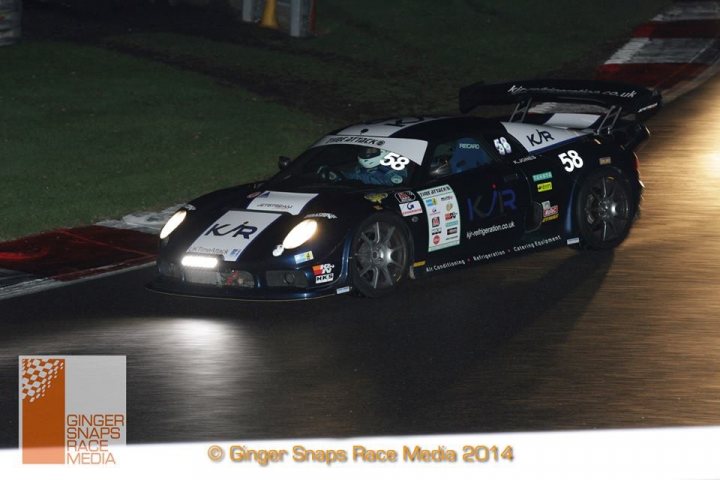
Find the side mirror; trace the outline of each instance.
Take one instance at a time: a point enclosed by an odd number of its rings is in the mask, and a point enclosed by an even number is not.
[[[288,167],[291,162],[292,161],[290,157],[284,156],[279,156],[278,162],[278,166],[279,170],[283,170]]]

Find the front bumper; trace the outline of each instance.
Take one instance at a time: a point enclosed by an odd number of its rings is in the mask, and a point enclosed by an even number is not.
[[[191,296],[249,300],[301,300],[348,293],[346,267],[341,263],[337,269],[338,276],[328,283],[317,284],[312,274],[305,268],[287,268],[283,270],[268,270],[257,268],[246,270],[238,270],[238,265],[224,264],[217,270],[203,270],[189,269],[160,257],[156,265],[156,279],[146,286],[153,291],[164,293]],[[293,280],[285,281],[289,276]]]
[[[282,301],[305,300],[330,296],[349,292],[349,289],[338,286],[337,283],[330,287],[316,288],[309,290],[294,290],[275,288],[246,288],[220,287],[191,283],[159,276],[146,286],[150,290],[161,293],[187,296],[242,300],[257,301]]]

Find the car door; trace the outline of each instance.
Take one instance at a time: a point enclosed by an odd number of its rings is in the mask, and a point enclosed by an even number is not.
[[[432,145],[426,173],[428,187],[418,192],[423,202],[427,217],[428,237],[428,256],[435,261],[446,260],[472,254],[487,253],[506,248],[522,236],[524,229],[524,220],[528,201],[526,181],[511,167],[502,162],[480,135],[470,133],[440,140]]]

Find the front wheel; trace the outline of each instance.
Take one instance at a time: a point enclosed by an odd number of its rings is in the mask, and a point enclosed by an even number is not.
[[[580,236],[581,245],[591,249],[611,249],[619,245],[628,235],[636,209],[630,185],[627,179],[622,173],[612,170],[601,170],[588,176],[583,183],[579,191],[575,207],[576,221]]]
[[[378,214],[370,217],[362,223],[356,232],[351,247],[350,269],[351,281],[356,291],[367,297],[379,297],[387,294],[395,290],[408,271],[409,259],[409,243],[403,223],[393,215],[387,214]]]

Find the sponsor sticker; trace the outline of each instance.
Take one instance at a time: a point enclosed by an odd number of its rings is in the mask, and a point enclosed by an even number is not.
[[[458,259],[440,264],[426,266],[425,272],[429,273],[447,269],[467,265],[466,261],[462,259]]]
[[[527,243],[514,246],[513,249],[514,252],[520,252],[537,248],[543,247],[557,242],[561,240],[561,237],[559,235],[552,237],[534,241]]]
[[[309,251],[305,252],[294,255],[294,260],[296,264],[298,264],[306,262],[314,259],[313,253],[312,251]]]
[[[266,191],[253,199],[248,206],[248,210],[255,210],[288,213],[295,215],[299,214],[306,204],[318,195],[316,194]]]
[[[225,261],[236,261],[245,249],[259,234],[279,217],[280,213],[266,213],[242,211],[229,211],[208,226],[202,234],[188,248],[187,253],[194,253],[206,255],[222,255]]]
[[[422,207],[420,201],[410,201],[412,202],[403,203],[399,204],[400,211],[403,216],[410,216],[422,213]]]
[[[488,227],[484,227],[471,231],[467,231],[466,234],[467,239],[471,239],[479,236],[483,237],[490,234],[511,229],[515,227],[514,220],[506,223],[495,225]]]
[[[518,140],[529,153],[542,150],[554,145],[569,141],[586,134],[567,129],[544,127],[518,123],[503,122],[502,124],[511,136]]]
[[[549,217],[554,215],[558,215],[559,209],[558,205],[552,205],[554,206],[549,206],[543,209],[543,217]]]
[[[543,223],[555,220],[559,218],[559,209],[558,205],[551,205],[549,201],[542,202],[543,212],[543,218],[542,223]]]
[[[411,191],[401,191],[403,192],[399,192],[395,193],[395,197],[399,203],[405,203],[414,201],[416,198],[415,194]]]
[[[513,163],[516,164],[522,164],[531,161],[535,160],[537,157],[533,155],[531,155],[519,159],[513,160]]]
[[[422,162],[428,142],[424,140],[401,138],[377,138],[385,135],[361,130],[360,128],[359,135],[352,134],[348,135],[330,135],[323,138],[316,143],[313,147],[328,145],[339,144],[357,145],[371,147],[381,148],[406,158],[419,166]]]
[[[552,172],[548,171],[533,175],[532,178],[534,182],[540,182],[544,180],[548,180],[552,179]]]
[[[349,293],[350,291],[350,286],[345,286],[336,289],[336,294],[342,294]]]
[[[475,143],[459,143],[458,146],[459,149],[468,149],[472,150],[476,149],[478,150],[480,149],[480,145]]]
[[[613,162],[612,161],[611,157],[603,157],[599,158],[599,164],[602,165],[609,165]]]
[[[428,231],[428,251],[432,251],[459,245],[460,241],[459,224],[460,218],[458,204],[455,193],[449,185],[442,185],[440,186],[416,192],[424,202],[427,207]],[[448,222],[453,222],[453,228],[449,228]]]
[[[374,203],[380,203],[389,195],[386,193],[372,193],[364,195],[364,198]]]
[[[316,265],[312,267],[313,273],[315,276],[315,283],[318,284],[330,282],[334,279],[333,269],[335,268],[334,264],[324,264],[320,265]]]
[[[537,184],[537,191],[540,192],[544,192],[552,190],[553,186],[552,182],[543,182],[545,183],[541,183]]]

